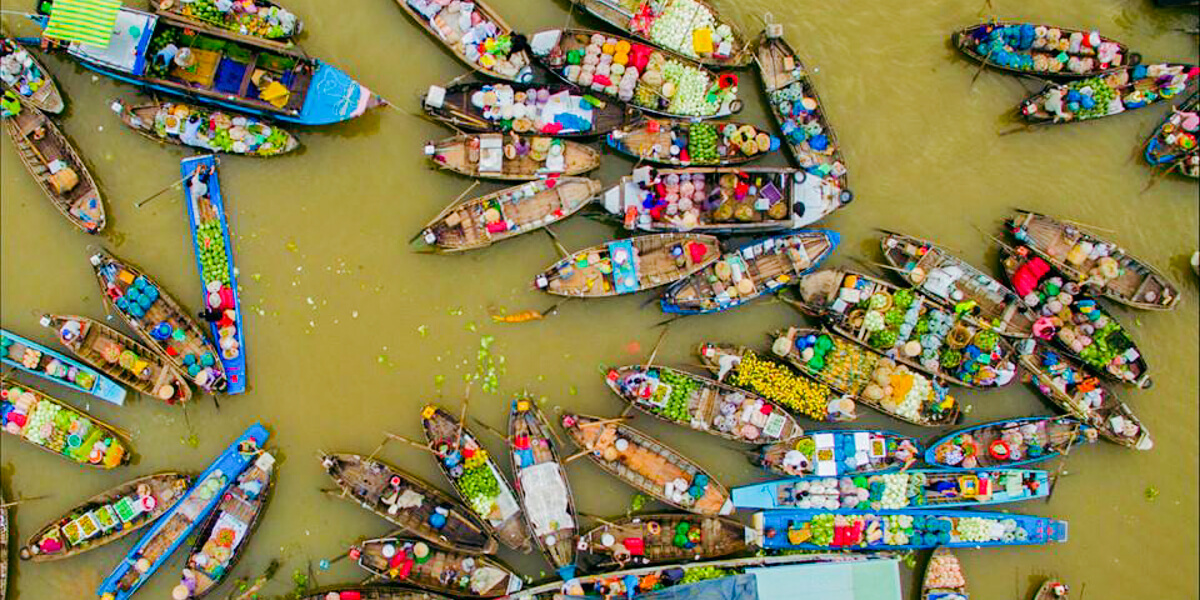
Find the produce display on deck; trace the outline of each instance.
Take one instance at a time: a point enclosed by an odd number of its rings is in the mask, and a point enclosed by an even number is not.
[[[1117,114],[1173,98],[1196,84],[1200,68],[1188,65],[1164,63],[1129,67],[1104,75],[1060,85],[1050,84],[1044,90],[1022,102],[1020,112],[1027,121],[1059,123],[1088,120]]]
[[[938,546],[967,547],[1035,544],[1067,541],[1067,522],[1031,516],[967,511],[931,511],[923,513],[906,513],[898,511],[865,512],[861,511],[837,513],[819,510],[789,510],[754,514],[755,525],[762,537],[764,547],[774,549],[836,549],[859,550],[912,549],[934,548]]]
[[[131,451],[127,443],[109,427],[89,416],[36,390],[19,384],[6,377],[0,380],[0,418],[5,432],[80,464],[109,469],[128,463],[131,458]]]
[[[690,121],[647,118],[637,125],[614,131],[607,136],[607,144],[614,149],[645,161],[668,165],[688,166],[727,165],[744,163],[778,150],[780,143],[778,138],[752,125],[725,121]]]
[[[277,5],[267,2],[257,2],[253,0],[179,0],[179,8],[174,8],[174,0],[167,0],[159,3],[161,9],[169,10],[178,14],[245,35],[274,39],[287,38],[300,33],[301,23],[293,13]]]
[[[728,23],[720,22],[717,15],[704,3],[693,0],[669,0],[659,3],[644,2],[637,0],[618,0],[623,9],[629,10],[632,14],[628,27],[631,32],[649,40],[656,45],[692,58],[720,61],[736,58],[735,53],[743,50],[734,30]]]
[[[282,155],[297,148],[299,143],[291,133],[251,115],[242,115],[185,103],[167,102],[129,107],[122,101],[116,100],[111,107],[128,126],[151,138],[206,150],[240,155],[266,157]]]
[[[574,93],[569,89],[560,89],[548,86],[533,87],[515,86],[506,83],[486,84],[470,93],[469,102],[484,120],[505,133],[510,131],[521,134],[564,135],[594,132],[595,126],[594,109],[603,103],[593,96]],[[426,103],[430,103],[430,95],[426,95]]]
[[[719,374],[718,379],[732,385],[751,391],[783,406],[798,415],[805,416],[819,422],[855,420],[856,416],[852,399],[837,396],[825,385],[799,375],[786,366],[752,351],[746,351],[740,357],[722,353],[716,345],[707,344],[700,346],[699,353],[702,359],[711,361],[710,368],[717,367]]]
[[[11,38],[0,36],[0,82],[4,90],[14,92],[20,99],[45,112],[58,113],[63,110],[63,103],[56,85],[50,75],[34,58],[31,54]]]
[[[1140,56],[1131,56],[1120,43],[1101,37],[1098,31],[1085,32],[1029,23],[987,23],[963,30],[955,35],[956,41],[966,52],[988,64],[1007,69],[1045,75],[1084,76],[1123,66],[1140,60]]]

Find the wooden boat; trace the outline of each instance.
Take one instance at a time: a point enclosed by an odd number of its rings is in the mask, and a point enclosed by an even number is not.
[[[738,487],[732,490],[733,502],[738,509],[758,509],[823,508],[828,510],[853,509],[895,509],[968,508],[1021,501],[1048,497],[1050,488],[1048,472],[1039,470],[1004,469],[978,470],[909,469],[898,472],[870,474],[854,478],[812,475],[770,481]]]
[[[36,389],[22,384],[6,376],[0,376],[0,404],[7,415],[7,425],[2,431],[43,450],[61,456],[78,464],[104,469],[110,469],[127,464],[132,459],[132,447],[126,435],[117,431],[114,427]],[[46,435],[46,426],[50,425],[50,433]]]
[[[104,324],[88,318],[71,315],[54,315],[46,314],[41,317],[40,323],[44,326],[54,329],[60,343],[67,347],[84,362],[109,375],[129,388],[172,405],[186,403],[192,398],[192,391],[185,378],[160,355],[148,347]]]
[[[606,376],[606,382],[611,390],[633,407],[657,419],[742,443],[767,444],[790,439],[803,433],[803,429],[789,413],[779,405],[754,394],[729,386],[708,378],[668,367],[633,365],[610,369]]]
[[[233,247],[218,174],[216,157],[209,155],[184,158],[179,168],[185,181],[183,188],[184,202],[187,208],[197,268],[201,280],[202,304],[208,311],[220,311],[222,315],[219,320],[208,322],[211,339],[215,339],[220,350],[220,361],[228,383],[223,393],[231,395],[245,392],[247,383],[244,331],[244,313],[241,309],[238,291],[237,272],[232,251]],[[200,183],[201,173],[207,174],[207,183]],[[204,186],[207,193],[197,194],[198,186]]]
[[[43,112],[55,114],[61,113],[64,107],[64,102],[54,79],[41,63],[15,40],[6,36],[0,36],[0,58],[22,64],[21,74],[14,79],[14,84],[3,83],[3,89],[17,94],[22,102]],[[4,597],[1,585],[0,587],[0,598]]]
[[[533,286],[548,293],[568,297],[605,297],[639,292],[676,282],[702,269],[717,260],[720,255],[720,242],[711,235],[674,233],[646,235],[613,241],[581,250],[561,259],[536,277]]]
[[[760,447],[751,461],[761,468],[784,476],[799,477],[812,475],[827,476],[850,476],[893,471],[908,467],[920,458],[922,444],[915,438],[884,430],[858,429],[839,430],[810,430],[789,440]]]
[[[510,445],[509,450],[515,487],[528,525],[539,548],[547,560],[564,580],[573,578],[576,567],[576,542],[578,538],[578,519],[573,496],[565,466],[556,448],[557,437],[530,396],[526,395],[513,400],[510,406],[507,431]]]
[[[1197,145],[1197,135],[1200,135],[1200,91],[1196,91],[1173,108],[1171,114],[1165,116],[1159,126],[1144,145],[1143,155],[1149,164],[1156,167],[1166,166],[1166,170],[1177,170],[1180,174],[1193,178],[1200,178],[1200,152]]]
[[[275,125],[269,124],[252,115],[241,115],[183,102],[150,102],[131,105],[116,99],[111,106],[125,125],[149,140],[197,148],[207,151],[254,157],[273,157],[291,152],[299,147],[299,141],[289,132]],[[197,136],[183,136],[188,120],[197,119],[204,124]]]
[[[726,117],[740,111],[744,103],[737,97],[737,77],[729,72],[719,76],[700,63],[653,47],[633,39],[588,29],[546,29],[533,34],[529,40],[533,55],[548,69],[568,83],[603,97],[632,105],[645,112],[665,117],[692,118],[715,118]],[[601,68],[584,71],[580,63],[585,54],[590,53],[598,57],[611,55],[611,59],[597,59],[612,64],[620,64],[619,50],[625,50],[625,62],[619,75]],[[674,63],[681,68],[669,78],[665,76],[663,66]],[[685,86],[686,94],[675,94],[681,83]]]
[[[776,36],[769,26],[759,38],[755,59],[771,111],[796,164],[809,173],[834,179],[849,201],[852,196],[848,189],[847,169],[841,151],[841,146],[828,120],[826,109],[816,92],[810,73],[779,31]]]
[[[422,97],[422,106],[427,117],[461,131],[479,133],[515,133],[567,138],[576,138],[603,135],[626,125],[637,114],[622,103],[603,101],[573,86],[555,83],[545,84],[529,84],[482,82],[465,82],[443,87],[433,85]]]
[[[638,122],[610,132],[605,140],[609,148],[643,162],[679,167],[698,166],[733,166],[747,163],[775,151],[779,145],[779,140],[769,133],[748,124],[720,120],[696,121],[673,118],[657,118],[647,117]]]
[[[1025,338],[1031,337],[1035,316],[1031,314],[1020,297],[1002,283],[957,257],[948,250],[928,240],[886,231],[881,241],[884,257],[913,288],[952,311],[960,303],[975,303],[970,310],[962,313],[977,326],[990,329],[1008,337]]]
[[[355,454],[340,454],[322,455],[322,466],[343,492],[340,497],[354,500],[363,507],[407,532],[442,546],[473,554],[495,553],[498,544],[469,510],[432,485],[410,474],[379,460]],[[444,520],[440,527],[435,527],[431,522]]]
[[[470,15],[473,25],[466,30],[459,24],[465,15],[458,12],[458,7],[452,8],[447,4],[426,0],[397,0],[397,5],[403,10],[437,41],[471,69],[493,78],[509,81],[527,83],[533,79],[532,62],[529,53],[523,50],[512,52],[513,38],[518,35],[503,19],[496,10],[485,2],[475,1],[473,10]],[[468,54],[466,46],[473,45],[463,41],[464,36],[478,36],[477,44],[487,43],[482,32],[486,25],[494,25],[496,36],[485,38],[509,49],[488,53],[490,64]]]
[[[714,67],[737,68],[746,66],[750,60],[749,44],[745,40],[735,23],[721,17],[713,5],[705,0],[698,0],[680,8],[691,31],[672,32],[655,37],[653,33],[654,25],[664,14],[673,9],[674,0],[656,4],[638,4],[616,0],[571,0],[576,5],[621,31],[639,40],[663,49],[674,55]],[[693,9],[691,14],[685,14],[689,7]],[[702,51],[697,50],[698,44],[706,50]]]
[[[225,450],[216,459],[197,479],[197,483],[143,534],[138,541],[99,586],[96,593],[102,600],[128,600],[169,558],[172,553],[196,530],[219,503],[235,479],[253,463],[270,459],[270,455],[261,452],[270,434],[260,423],[254,423]]]
[[[1015,249],[1015,255],[1002,247],[1000,251],[1001,263],[1008,279],[1024,298],[1037,301],[1031,306],[1043,315],[1037,322],[1038,340],[1053,339],[1058,350],[1084,364],[1094,373],[1110,380],[1147,388],[1152,385],[1147,361],[1131,335],[1100,302],[1084,293],[1083,287],[1066,278],[1038,256],[1032,255],[1027,247],[1022,246]],[[1073,313],[1069,323],[1057,315],[1068,309]]]
[[[921,595],[921,600],[966,600],[968,596],[966,583],[962,573],[962,567],[957,557],[949,548],[937,547],[933,552],[927,565],[922,582]]]
[[[154,522],[174,504],[192,484],[192,477],[172,472],[167,472],[141,477],[124,483],[94,496],[38,530],[19,551],[20,558],[34,562],[45,562],[74,557],[118,540]]]
[[[1009,223],[1014,237],[1068,277],[1088,287],[1097,288],[1104,297],[1137,308],[1148,310],[1163,310],[1175,308],[1180,298],[1179,288],[1154,267],[1127,254],[1116,244],[1088,234],[1069,222],[1061,221],[1034,212],[1020,211]]]
[[[2,489],[0,489],[0,600],[4,600],[7,596],[8,574],[9,550],[9,505],[6,503]]]
[[[669,314],[708,314],[735,308],[762,296],[778,292],[793,281],[817,268],[834,250],[840,241],[840,235],[831,229],[793,231],[787,234],[755,240],[725,255],[718,261],[668,288],[660,300],[660,309]]]
[[[253,464],[242,472],[199,528],[190,554],[182,571],[181,583],[173,590],[173,597],[203,598],[213,591],[235,567],[246,550],[250,538],[256,530],[268,505],[276,474],[274,456],[264,451]]]
[[[360,600],[452,600],[445,596],[426,591],[386,586],[372,586],[361,585],[357,586],[324,588],[310,592],[303,596],[298,600],[330,600],[329,594],[335,594],[334,598],[356,598]]]
[[[1067,455],[1073,447],[1084,442],[1093,443],[1099,434],[1093,427],[1070,417],[1057,417],[1037,416],[995,421],[976,425],[950,433],[930,444],[925,452],[925,462],[934,466],[959,469],[1019,467]]]
[[[631,516],[606,522],[581,535],[579,547],[601,567],[660,564],[664,563],[709,560],[747,551],[747,527],[733,518],[672,513]]]
[[[169,361],[176,370],[187,373],[192,382],[202,389],[214,393],[227,390],[228,382],[223,365],[217,358],[221,355],[206,337],[199,326],[181,304],[156,282],[135,267],[102,249],[90,258],[106,303],[153,349]]]
[[[715,343],[702,343],[697,352],[701,365],[709,369],[718,381],[762,396],[766,399],[784,407],[794,414],[820,422],[847,422],[857,419],[853,398],[839,397],[829,386],[800,375],[780,361],[768,356],[759,354],[746,347]]]
[[[1061,581],[1056,579],[1048,579],[1039,586],[1033,597],[1033,600],[1066,600],[1069,596],[1069,587]]]
[[[564,220],[589,204],[602,188],[600,181],[579,177],[552,177],[547,179],[528,182],[482,196],[460,200],[451,204],[426,225],[417,239],[440,252],[456,252],[481,248]]]
[[[1119,114],[1165,101],[1194,87],[1200,70],[1193,65],[1174,63],[1161,63],[1150,65],[1127,66],[1106,74],[1063,84],[1047,82],[1041,91],[1035,93],[1021,102],[1016,112],[1028,122],[1036,124],[1058,124],[1091,120]],[[1086,88],[1093,90],[1092,95],[1085,95],[1080,91]],[[1087,107],[1088,102],[1093,104],[1092,108]]]
[[[517,496],[494,460],[465,426],[451,414],[436,405],[426,405],[421,414],[428,447],[436,453],[440,467],[463,501],[482,521],[486,530],[492,532],[502,544],[518,552],[527,553],[532,550],[530,535],[525,523]]]
[[[272,0],[253,0],[249,3],[253,8],[253,12],[246,9],[247,3],[242,0],[238,9],[227,12],[221,12],[204,3],[180,2],[173,0],[156,2],[151,2],[151,8],[155,13],[167,16],[181,22],[201,26],[212,26],[229,31],[230,36],[236,39],[251,39],[256,38],[285,41],[299,35],[303,29],[303,22],[293,13]]]
[[[80,362],[42,345],[0,328],[0,361],[4,364],[78,392],[88,394],[112,404],[123,405],[127,391],[110,378]]]
[[[754,513],[752,518],[761,546],[769,550],[853,550],[857,551],[922,549],[943,546],[949,548],[968,548],[1042,544],[1068,541],[1067,522],[1048,518],[1006,513],[957,510],[933,510],[916,513],[890,510],[870,511],[848,511],[802,510],[794,509]],[[849,522],[844,528],[833,524],[835,518]],[[967,530],[965,523],[980,525]]]
[[[473,135],[461,135],[426,144],[425,153],[438,168],[477,178],[517,181],[531,181],[558,175],[576,176],[598,168],[601,156],[598,151],[581,143],[541,136],[534,137],[488,133]]]
[[[805,275],[799,282],[800,302],[788,302],[803,312],[821,317],[828,328],[880,355],[885,355],[910,368],[964,387],[995,388],[1010,384],[1016,373],[1016,355],[1009,342],[994,332],[978,327],[952,310],[930,301],[923,295],[861,273],[837,269],[826,269]]]
[[[360,567],[373,575],[373,580],[385,584],[406,584],[461,598],[484,598],[502,596],[519,590],[524,582],[520,576],[494,558],[469,554],[436,546],[431,547],[420,539],[387,537],[363,541],[351,548],[350,553]]]
[[[590,458],[605,471],[638,490],[675,508],[706,516],[731,514],[733,508],[726,489],[701,467],[679,453],[645,434],[614,419],[608,419],[567,413],[562,420],[562,424],[576,445],[587,451]]]
[[[19,158],[54,207],[73,224],[85,232],[93,234],[102,231],[106,224],[106,214],[103,199],[87,167],[70,141],[46,115],[35,109],[25,107],[16,115],[3,119],[3,128],[16,147]],[[50,165],[60,165],[53,172]]]
[[[1127,46],[1110,38],[1100,36],[1098,32],[1027,23],[1002,21],[989,21],[964,28],[952,34],[952,44],[970,58],[992,68],[1020,75],[1031,75],[1045,79],[1067,79],[1084,78],[1107,74],[1126,66],[1139,64],[1142,58],[1140,54],[1130,52]],[[1066,57],[1061,62],[1057,57]]]

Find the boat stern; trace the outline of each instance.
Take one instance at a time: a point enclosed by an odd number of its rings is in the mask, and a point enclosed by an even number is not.
[[[774,483],[762,483],[738,487],[731,489],[731,498],[735,508],[746,509],[767,509],[778,508],[773,497]]]
[[[765,548],[765,538],[764,534],[765,526],[765,513],[760,511],[753,514],[751,520],[751,526],[745,529],[745,540],[748,546]]]
[[[1046,532],[1048,542],[1057,542],[1064,543],[1068,541],[1068,522],[1060,520],[1051,520],[1048,524]]]
[[[304,125],[323,125],[336,123],[352,119],[362,115],[369,109],[385,103],[383,99],[339,69],[318,59],[316,68],[299,114],[290,119]]]

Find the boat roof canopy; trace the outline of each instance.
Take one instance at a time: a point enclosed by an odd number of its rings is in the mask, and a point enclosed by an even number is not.
[[[94,45],[76,41],[70,44],[69,53],[78,57],[112,69],[138,76],[143,75],[146,68],[146,51],[157,22],[157,17],[148,13],[122,8],[117,14],[111,37],[105,45]]]
[[[121,5],[120,0],[55,0],[50,7],[50,17],[43,34],[48,38],[63,41],[84,43],[102,47],[107,46],[115,32],[114,27]]]

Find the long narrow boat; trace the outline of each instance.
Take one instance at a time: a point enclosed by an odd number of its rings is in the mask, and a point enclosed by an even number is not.
[[[655,418],[738,442],[757,444],[766,444],[789,440],[804,433],[794,417],[779,405],[756,395],[695,374],[667,367],[634,365],[610,369],[605,378],[610,389],[627,403]]]
[[[106,224],[106,213],[103,199],[87,167],[72,144],[48,116],[35,109],[25,107],[16,114],[2,120],[4,129],[16,147],[19,158],[53,206],[74,225],[87,233],[93,234],[102,231]]]
[[[1127,66],[1107,74],[1062,84],[1047,82],[1043,88],[1021,102],[1016,112],[1028,122],[1036,124],[1058,124],[1085,121],[1111,116],[1163,102],[1185,92],[1188,88],[1195,87],[1200,68],[1193,65],[1174,63],[1162,63],[1149,65]]]
[[[260,423],[254,423],[215,459],[197,479],[196,483],[148,530],[128,552],[125,557],[100,584],[96,593],[103,600],[128,600],[168,560],[170,556],[201,524],[222,498],[234,480],[253,463],[272,460],[269,454],[263,454],[262,450],[270,434]]]
[[[704,0],[670,0],[654,3],[640,3],[617,0],[572,0],[573,3],[612,26],[638,39],[682,57],[715,67],[738,68],[746,66],[751,59],[749,45],[734,22],[722,17],[710,3]]]
[[[436,544],[472,554],[490,554],[496,551],[498,543],[484,528],[480,521],[465,507],[432,485],[410,474],[377,459],[354,454],[330,454],[322,456],[322,466],[343,492],[342,497],[354,500],[367,510],[410,533]]]
[[[1048,472],[1039,470],[1004,469],[976,470],[910,469],[899,472],[868,474],[854,477],[815,476],[781,479],[738,487],[731,490],[734,503],[738,509],[760,509],[821,508],[829,510],[852,509],[870,510],[887,509],[966,508],[1016,502],[1047,497],[1050,489]]]
[[[1052,578],[1043,582],[1033,596],[1032,600],[1067,600],[1070,590],[1068,586],[1060,580]]]
[[[625,229],[655,232],[682,231],[739,234],[768,232],[795,229],[811,225],[846,205],[851,196],[831,180],[808,175],[804,170],[768,167],[733,168],[703,167],[652,170],[640,167],[603,194],[604,209],[622,219]]]
[[[481,248],[564,220],[589,204],[603,187],[598,180],[579,177],[551,177],[546,179],[529,182],[478,197],[463,199],[451,204],[426,225],[416,239],[439,252],[456,252]]]
[[[495,461],[472,433],[458,419],[438,406],[426,404],[421,413],[422,421],[429,448],[436,453],[438,464],[463,501],[482,521],[486,529],[494,534],[501,543],[518,552],[527,553],[532,550],[530,535],[523,518],[520,504],[515,493]]]
[[[269,124],[252,115],[242,115],[198,105],[170,101],[130,104],[116,99],[111,106],[124,124],[147,139],[214,152],[257,157],[270,157],[288,153],[298,148],[300,143],[291,133],[276,125]]]
[[[360,542],[351,548],[350,555],[360,567],[373,575],[373,581],[385,584],[401,584],[414,586],[460,598],[487,598],[505,595],[521,589],[523,582],[520,576],[494,558],[469,554],[436,546],[430,547],[422,539],[387,537]]]
[[[593,148],[577,142],[541,136],[519,136],[512,134],[485,133],[458,135],[436,142],[429,142],[425,147],[425,154],[438,168],[477,178],[516,181],[531,181],[557,175],[576,176],[598,168],[600,163],[600,153]]]
[[[431,0],[397,0],[396,4],[436,40],[470,68],[489,77],[514,82],[529,82],[533,79],[532,61],[525,49],[514,52],[514,37],[518,35],[500,16],[497,11],[485,2],[476,0],[466,6]],[[487,46],[488,50],[480,53],[480,48]]]
[[[639,292],[673,283],[693,274],[720,258],[720,244],[718,239],[709,234],[653,234],[612,241],[578,251],[558,261],[535,278],[533,286],[548,293],[568,297],[605,297]]]
[[[931,443],[925,452],[924,459],[929,465],[958,469],[993,468],[1012,468],[1040,462],[1067,455],[1075,445],[1097,440],[1098,433],[1094,428],[1071,417],[1058,417],[1038,416],[995,421],[976,425],[953,432]]]
[[[605,471],[641,492],[679,509],[706,516],[732,514],[733,508],[727,489],[701,467],[678,452],[640,431],[621,423],[619,419],[609,419],[568,413],[563,416],[562,425],[576,445],[587,451],[590,458]]]
[[[218,359],[220,354],[205,336],[202,330],[180,303],[155,281],[130,264],[102,250],[89,257],[106,302],[149,346],[169,361],[174,368],[187,374],[193,383],[204,390],[215,393],[226,390],[228,382],[222,363]]]
[[[123,405],[127,391],[113,380],[96,370],[76,360],[6,330],[0,329],[0,362],[22,371],[82,393],[88,394],[113,404]]]
[[[821,510],[780,510],[755,513],[752,518],[761,546],[769,550],[855,550],[859,551],[923,549],[936,547],[961,548],[1042,544],[1068,541],[1067,522],[1048,518],[1016,514],[955,510],[934,510],[917,513],[890,510],[833,512]]]
[[[532,398],[526,395],[512,401],[509,412],[507,433],[509,438],[514,484],[528,525],[538,546],[547,560],[564,580],[574,576],[576,567],[576,541],[578,537],[578,519],[573,496],[565,466],[556,448],[557,438]]]
[[[803,416],[818,422],[845,422],[857,419],[856,406],[852,397],[838,394],[827,385],[802,376],[781,362],[765,355],[760,355],[749,348],[717,343],[702,343],[697,352],[701,364],[716,376],[717,381],[760,395],[765,399],[784,407],[797,416]]]
[[[241,0],[229,10],[222,11],[209,2],[188,2],[172,0],[156,2],[151,2],[151,8],[158,14],[166,15],[181,22],[202,26],[214,26],[228,31],[230,35],[236,39],[259,38],[270,40],[286,41],[300,34],[303,29],[303,22],[293,13],[275,2],[268,0]]]
[[[928,240],[892,232],[885,232],[881,240],[881,247],[885,258],[913,288],[949,309],[963,308],[961,313],[976,325],[1010,337],[1023,338],[1031,337],[1035,317],[1030,313],[1020,297],[1002,283],[954,255],[948,250]]]
[[[10,523],[9,507],[4,498],[3,490],[0,488],[0,600],[4,600],[7,595],[8,580]]]
[[[84,362],[109,375],[131,389],[165,402],[170,405],[186,403],[192,398],[192,391],[185,377],[172,366],[161,355],[135,340],[97,321],[80,316],[45,314],[41,318],[39,323],[54,330],[60,343],[69,349]]]
[[[1177,170],[1180,174],[1193,178],[1200,178],[1200,149],[1197,138],[1200,133],[1200,91],[1196,91],[1173,108],[1171,113],[1165,116],[1159,126],[1145,143],[1143,153],[1146,161],[1153,166]]]
[[[1144,310],[1165,310],[1175,308],[1180,298],[1179,287],[1154,267],[1129,255],[1118,245],[1087,233],[1073,224],[1033,212],[1021,211],[1007,223],[1013,236],[1069,278],[1089,288],[1099,290],[1099,294],[1114,301]]]
[[[609,133],[605,142],[613,150],[644,162],[677,167],[700,166],[731,166],[745,164],[777,150],[780,143],[774,136],[749,124],[717,120],[703,121],[649,117]]]
[[[445,596],[426,591],[386,586],[375,586],[360,585],[356,586],[324,588],[312,591],[303,596],[298,600],[452,600]]]
[[[601,567],[660,564],[664,563],[709,560],[740,553],[747,551],[748,530],[740,521],[727,517],[666,513],[631,516],[606,522],[581,535],[580,548]]]
[[[1126,66],[1140,64],[1142,56],[1130,52],[1127,46],[1113,39],[1101,36],[1098,31],[1088,31],[1022,22],[989,21],[964,28],[952,34],[952,44],[967,56],[992,68],[1011,73],[1058,79],[1091,77],[1106,74]]]
[[[433,85],[422,97],[422,107],[428,117],[461,131],[479,133],[516,133],[568,138],[590,137],[605,134],[627,125],[637,113],[618,102],[605,102],[573,86],[558,83],[542,84],[526,84],[487,82],[463,82],[444,87]]]
[[[755,59],[772,113],[796,164],[809,173],[836,181],[845,194],[849,195],[847,171],[838,139],[829,123],[826,108],[817,94],[810,73],[788,43],[780,35],[774,35],[769,27],[759,38]]]
[[[962,572],[961,564],[957,557],[949,548],[937,547],[933,552],[927,564],[922,581],[920,600],[967,600],[968,596],[966,582]]]
[[[801,477],[815,475],[824,477],[841,476],[852,476],[905,469],[920,458],[922,449],[920,440],[891,431],[863,429],[841,429],[837,430],[810,430],[803,435],[789,440],[761,447],[752,462],[761,468],[788,477]]]
[[[111,426],[36,389],[22,384],[6,376],[0,376],[0,414],[4,415],[4,432],[46,451],[82,465],[105,469],[110,469],[127,464],[132,459],[132,448],[128,439]]]
[[[6,36],[0,36],[0,57],[6,65],[17,69],[15,74],[9,68],[4,69],[13,75],[11,80],[6,76],[2,82],[3,89],[17,94],[21,101],[43,112],[55,114],[62,112],[64,105],[62,97],[52,76],[38,60],[15,40]],[[0,598],[2,598],[2,587],[0,587]]]
[[[587,29],[548,29],[537,32],[530,37],[531,52],[545,67],[568,83],[609,99],[630,104],[646,112],[666,117],[691,118],[725,118],[741,110],[743,103],[737,97],[737,77],[729,72],[719,76],[696,61],[666,52],[632,39]]]
[[[233,247],[218,174],[216,157],[210,155],[185,158],[181,161],[180,170],[185,182],[183,187],[184,201],[187,209],[197,267],[201,280],[203,306],[209,311],[220,315],[218,319],[209,321],[209,332],[220,348],[220,360],[228,383],[224,393],[232,395],[246,391],[247,379],[244,334],[244,316],[238,295],[237,270],[234,262]]]
[[[94,496],[43,527],[31,536],[19,552],[20,558],[34,562],[45,562],[74,557],[116,541],[154,522],[172,506],[192,484],[192,477],[172,472],[167,472],[141,477],[121,484]]]
[[[735,308],[763,296],[779,292],[790,283],[815,270],[837,248],[841,236],[835,231],[823,229],[793,231],[783,235],[758,239],[724,255],[720,260],[668,288],[660,301],[660,307],[665,313],[689,315],[714,313]]]

